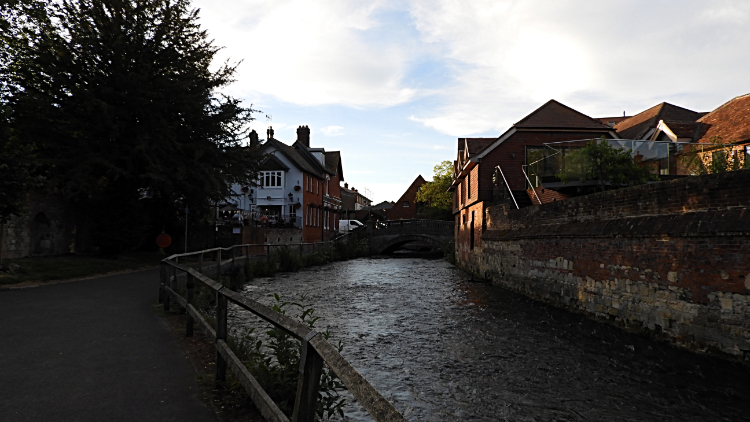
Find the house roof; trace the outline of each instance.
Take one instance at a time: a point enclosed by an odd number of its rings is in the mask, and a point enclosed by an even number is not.
[[[427,183],[424,178],[420,175],[417,176],[417,177],[402,195],[396,203],[398,204],[404,201],[404,200],[408,200],[407,195],[414,187],[420,187],[426,183]]]
[[[687,121],[664,120],[663,123],[679,138],[693,138],[695,134],[698,123],[694,121],[693,122]]]
[[[724,142],[744,142],[750,140],[750,94],[746,94],[741,96],[736,97],[699,119],[700,128],[696,137],[696,142],[708,142],[715,137],[721,137]]]
[[[260,170],[289,170],[289,167],[280,161],[276,156],[272,155],[267,155],[260,165]]]
[[[271,137],[264,144],[261,150],[261,152],[271,146],[288,158],[299,170],[313,175],[319,178],[325,178],[321,170],[322,166],[316,166],[303,156],[297,148],[285,144]]]
[[[334,174],[339,174],[340,181],[344,181],[343,171],[341,161],[341,156],[340,151],[328,151],[324,153],[325,155],[325,167]]]
[[[473,156],[473,155],[482,151],[483,150],[494,141],[498,138],[465,138],[468,149],[468,153],[469,157]]]
[[[597,120],[606,125],[611,127],[620,122],[624,120],[628,119],[633,116],[617,116],[613,117],[604,117],[594,118]]]
[[[318,158],[316,158],[307,146],[297,141],[292,146],[308,163],[310,166],[314,167],[317,171],[316,176],[324,179],[326,173],[334,176],[335,172],[330,170],[323,165]]]
[[[576,129],[610,129],[607,125],[554,100],[550,100],[515,124],[514,127],[519,128],[552,128],[561,129],[565,128]]]
[[[660,120],[686,122],[694,122],[705,114],[680,107],[666,102],[663,102],[616,124],[614,128],[622,139],[641,139],[648,134],[649,131],[656,128]]]

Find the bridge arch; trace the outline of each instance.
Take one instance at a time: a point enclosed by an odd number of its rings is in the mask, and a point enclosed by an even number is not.
[[[425,242],[430,244],[436,249],[444,250],[447,244],[450,240],[443,236],[439,236],[423,234],[404,234],[400,235],[373,237],[371,244],[371,249],[374,254],[390,254],[404,245],[413,242]]]

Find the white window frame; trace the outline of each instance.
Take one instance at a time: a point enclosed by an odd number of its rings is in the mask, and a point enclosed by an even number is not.
[[[285,171],[260,171],[260,180],[259,184],[262,188],[267,189],[283,189],[285,180]]]

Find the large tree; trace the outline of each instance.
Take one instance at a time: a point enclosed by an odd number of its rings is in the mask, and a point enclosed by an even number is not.
[[[41,159],[56,190],[72,201],[80,215],[88,215],[95,242],[103,249],[113,251],[140,243],[149,217],[154,225],[167,224],[187,205],[198,214],[207,212],[211,204],[229,196],[231,183],[247,184],[254,179],[258,161],[257,147],[243,147],[253,110],[242,106],[240,101],[220,94],[219,90],[232,82],[236,67],[227,63],[212,70],[211,65],[218,50],[197,23],[198,11],[190,8],[189,0],[63,0],[46,6],[51,29],[34,33],[36,38],[19,57],[24,63],[14,68],[13,83],[17,88],[9,103],[13,110],[13,128],[20,138],[37,145]]]

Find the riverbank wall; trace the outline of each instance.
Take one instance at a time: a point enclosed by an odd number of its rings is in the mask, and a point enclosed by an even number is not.
[[[699,176],[599,193],[517,210],[505,205],[489,207],[484,218],[487,228],[471,254],[459,254],[459,265],[475,275],[507,288],[555,305],[609,319],[619,324],[645,328],[693,349],[717,351],[750,361],[750,169],[713,175]]]

